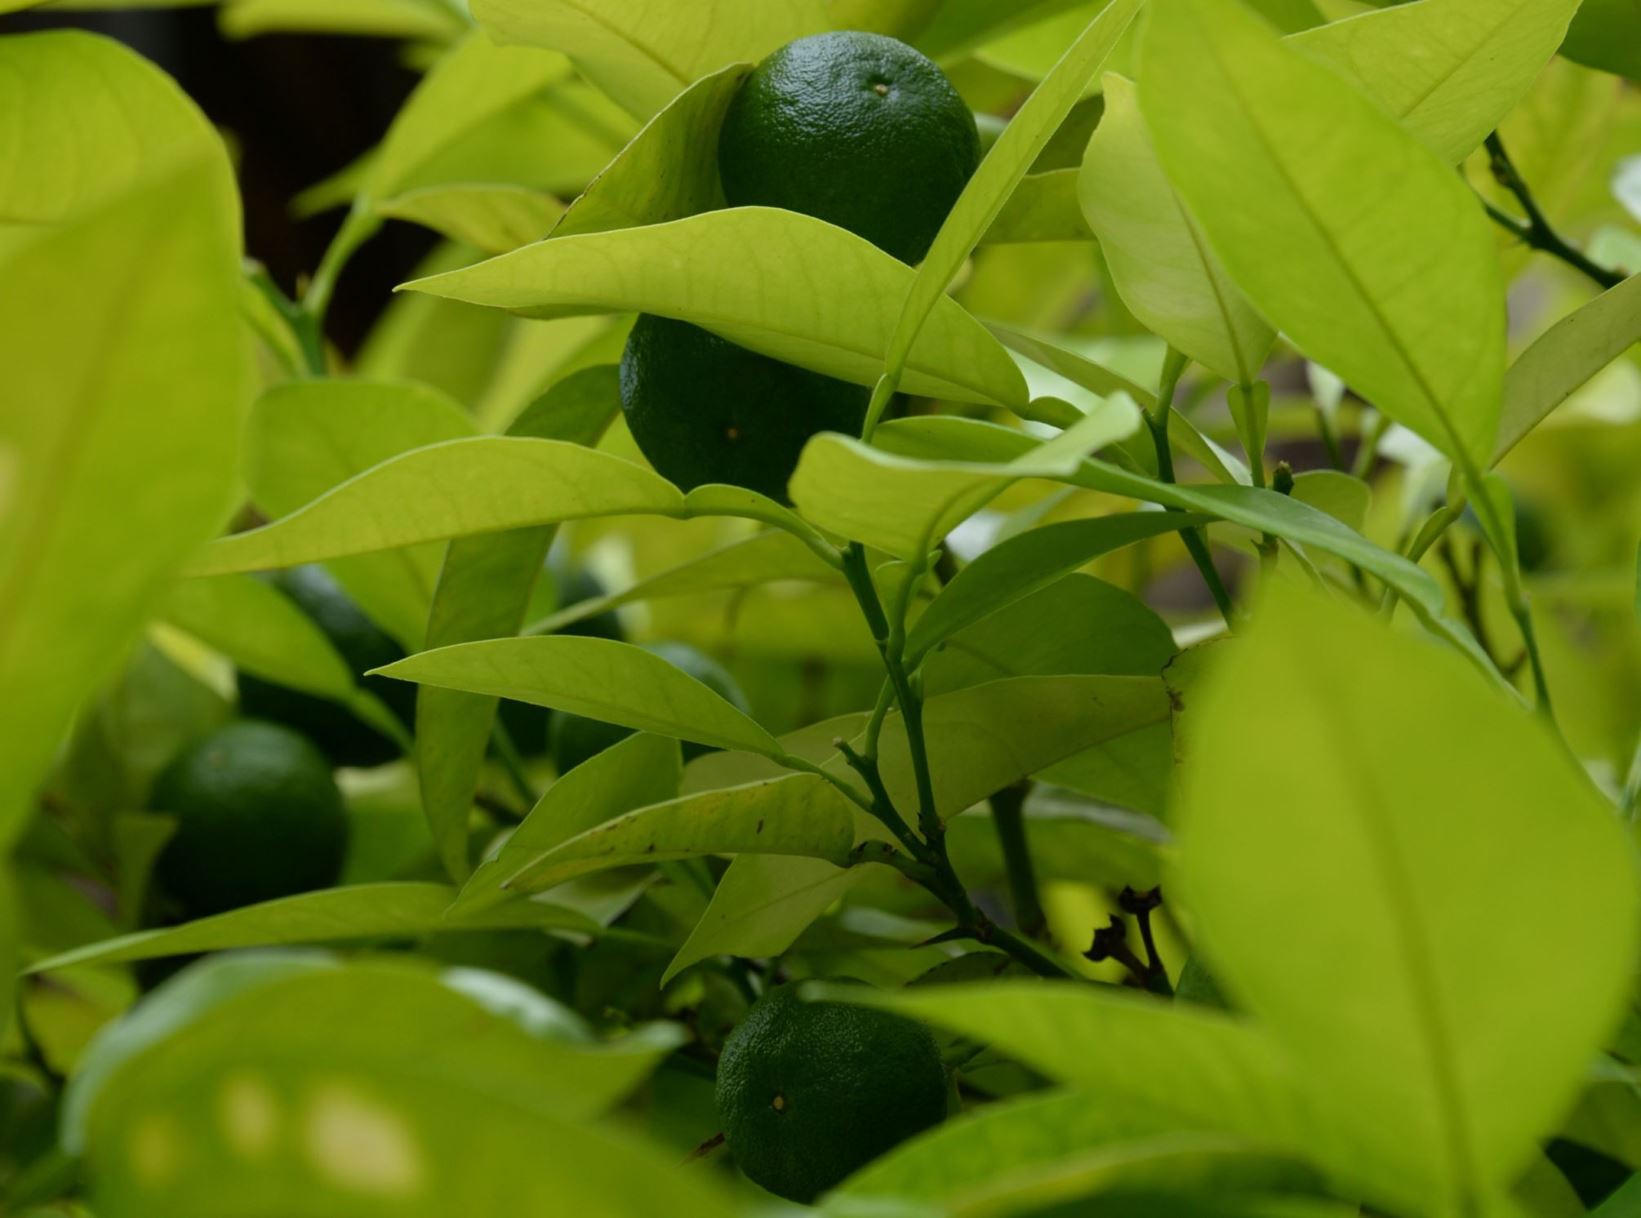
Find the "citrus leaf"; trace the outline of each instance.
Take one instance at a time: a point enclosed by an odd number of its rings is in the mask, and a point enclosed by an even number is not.
[[[538,316],[609,312],[645,312],[693,322],[751,350],[839,378],[871,385],[880,373],[899,307],[915,273],[865,240],[811,217],[769,208],[733,208],[650,226],[565,237],[533,245],[472,267],[410,283],[407,290]],[[1026,400],[1024,381],[1008,356],[954,300],[932,301],[930,323],[907,358],[906,391],[956,400],[1021,404]]]
[[[346,4],[331,0],[224,0],[219,25],[228,38],[245,39],[266,34],[290,32],[411,39],[445,42],[457,36],[468,26],[451,6],[417,0],[347,0]],[[210,0],[171,0],[175,3],[202,3]]]
[[[745,786],[705,792],[630,812],[586,831],[522,864],[501,883],[508,893],[540,892],[579,876],[606,868],[714,854],[764,854],[805,856],[844,866],[855,843],[854,806],[827,781],[813,774],[798,774]]]
[[[1091,22],[1010,121],[954,205],[904,297],[884,361],[886,371],[898,382],[902,370],[915,367],[914,355],[924,329],[944,305],[946,291],[968,257],[1001,214],[1017,186],[1063,122],[1141,7],[1143,0],[1112,0]],[[917,392],[909,380],[902,387]]]
[[[838,580],[837,572],[799,539],[784,531],[768,530],[726,545],[644,579],[625,590],[566,607],[526,628],[528,634],[551,634],[579,621],[599,616],[627,604],[743,588],[773,581],[816,582]]]
[[[239,202],[231,168],[218,133],[169,76],[111,40],[78,31],[61,30],[8,37],[0,42],[0,142],[8,151],[0,166],[0,253],[14,230],[56,224],[139,187],[143,182],[167,177],[190,164],[206,162],[212,166],[200,188],[223,215],[233,215]]]
[[[681,773],[679,748],[673,739],[641,732],[614,745],[566,773],[554,782],[493,858],[485,860],[463,888],[454,912],[461,917],[509,898],[502,885],[532,859],[540,857],[585,832],[637,808],[663,803],[677,796]]]
[[[547,1035],[524,1022],[548,1004],[536,992],[499,976],[457,970],[447,974],[385,961],[316,968],[249,985],[132,1053],[76,1098],[98,1214],[119,1218],[162,1212],[184,1218],[231,1218],[273,1212],[305,1218],[386,1206],[405,1218],[433,1218],[454,1212],[557,1212],[557,1207],[615,1218],[642,1218],[662,1211],[683,1218],[728,1218],[737,1210],[708,1178],[678,1173],[672,1155],[591,1121],[639,1083],[677,1039],[649,1029],[604,1047]],[[492,1202],[500,1181],[507,1199]]]
[[[268,390],[253,407],[246,433],[245,476],[252,498],[268,517],[287,515],[374,466],[404,452],[440,442],[473,436],[474,425],[461,407],[437,391],[413,383],[331,379],[310,379],[283,383]],[[362,556],[335,563],[331,571],[359,606],[407,649],[420,645],[442,554],[441,546],[432,545],[385,554]]]
[[[1377,407],[1457,460],[1481,464],[1490,456],[1497,430],[1504,343],[1503,285],[1492,233],[1470,190],[1447,164],[1340,76],[1284,43],[1259,18],[1224,0],[1156,0],[1142,45],[1141,106],[1160,160],[1221,263],[1258,310],[1311,358],[1334,371]],[[1366,209],[1357,184],[1364,179],[1387,184]]]
[[[1374,11],[1309,29],[1290,38],[1290,44],[1318,62],[1327,64],[1375,99],[1449,164],[1462,162],[1519,102],[1561,43],[1580,0],[1422,0],[1418,3]]]
[[[392,198],[412,185],[429,185],[417,178],[423,168],[451,148],[465,141],[484,123],[547,86],[567,79],[572,71],[565,57],[536,49],[498,47],[479,31],[472,31],[428,73],[392,123],[361,193],[369,200]]]
[[[1641,15],[1630,0],[1585,0],[1572,22],[1560,52],[1575,62],[1641,82]]]
[[[556,530],[549,525],[455,539],[447,546],[428,614],[425,642],[430,648],[478,639],[511,636],[519,630]],[[473,798],[483,766],[496,711],[495,699],[426,687],[417,692],[416,759],[424,815],[448,875],[459,879],[468,876],[467,830]],[[591,445],[596,443],[620,408],[615,368],[600,365],[565,377],[522,414],[509,434]]]
[[[551,195],[521,187],[502,184],[460,184],[420,188],[381,202],[376,209],[380,215],[422,225],[456,242],[466,244],[491,255],[507,252],[545,237],[564,214],[564,205]]]
[[[390,458],[268,526],[216,540],[196,557],[190,573],[199,575],[261,570],[388,550],[420,543],[589,517],[650,512],[673,516],[682,513],[683,496],[669,483],[633,462],[567,442],[509,437],[480,437],[431,445]]]
[[[779,743],[742,711],[659,655],[638,646],[599,638],[568,636],[547,636],[462,643],[415,655],[374,671],[381,675],[445,688],[512,699],[710,746],[779,755]]]
[[[986,321],[986,328],[1009,348],[1103,398],[1121,392],[1145,410],[1152,410],[1156,401],[1155,392],[1125,376],[1087,357],[1068,350],[1038,336],[992,321]]]
[[[172,588],[159,614],[164,620],[218,651],[233,662],[237,670],[338,702],[391,738],[403,741],[405,728],[374,694],[363,688],[324,631],[291,598],[267,582],[241,575],[181,582]]]
[[[756,61],[791,40],[829,28],[820,0],[717,0],[709,21],[688,7],[660,0],[519,0],[473,0],[474,17],[499,42],[550,48],[568,54],[585,76],[640,119],[648,119],[697,79],[734,63]]]
[[[1618,1020],[1637,943],[1638,884],[1634,858],[1612,808],[1540,721],[1480,681],[1453,657],[1335,602],[1293,592],[1271,601],[1248,639],[1228,653],[1187,703],[1180,809],[1180,876],[1216,977],[1285,1044],[1335,1125],[1351,1131],[1358,1179],[1387,1207],[1425,1213],[1476,1211],[1525,1170],[1577,1091],[1587,1064]],[[1517,965],[1577,939],[1579,951],[1558,956],[1557,984],[1547,987]],[[1463,724],[1464,750],[1432,749]],[[1283,739],[1280,759],[1252,740]],[[1250,902],[1246,878],[1257,870],[1261,897]],[[1578,892],[1577,902],[1542,899],[1545,892]],[[1275,935],[1284,943],[1279,958],[1267,950]]]
[[[792,498],[805,517],[824,529],[910,561],[921,561],[946,533],[1013,482],[1030,477],[1068,477],[1077,470],[1084,454],[1132,434],[1140,425],[1140,413],[1131,403],[1114,399],[1051,441],[1036,445],[1021,433],[1025,448],[1001,463],[976,464],[908,459],[837,434],[821,434],[807,444],[789,486]]]
[[[533,901],[480,917],[447,917],[458,892],[452,887],[429,883],[378,883],[323,890],[265,902],[169,928],[146,930],[71,950],[33,964],[28,972],[42,973],[86,965],[103,965],[182,955],[258,947],[414,937],[451,930],[517,928],[596,931],[599,925],[575,910]]]
[[[552,235],[558,237],[668,222],[717,208],[724,204],[717,159],[719,130],[731,102],[752,68],[746,64],[733,64],[694,83],[657,114],[592,182],[553,228]]]
[[[1633,275],[1556,323],[1518,358],[1506,373],[1500,430],[1491,461],[1495,465],[1572,393],[1641,340],[1641,275]]]
[[[1023,178],[996,219],[985,232],[983,245],[1090,240],[1094,235],[1084,217],[1077,198],[1077,171],[1072,168],[1028,175]]]
[[[242,406],[250,386],[238,311],[240,256],[236,215],[223,205],[219,164],[209,158],[0,254],[0,365],[7,369],[7,396],[30,406],[0,413],[0,677],[5,689],[30,692],[7,700],[0,712],[0,843],[11,839],[82,698],[114,669],[184,558],[221,523],[229,509]],[[99,43],[115,59],[129,54]]]
[[[843,868],[821,859],[773,855],[737,855],[716,885],[707,909],[669,964],[661,982],[663,986],[691,965],[719,954],[753,959],[777,957],[786,951],[810,925],[869,873],[863,866]]]
[[[911,629],[906,644],[907,661],[912,664],[952,635],[1041,589],[1068,572],[1116,549],[1184,528],[1200,527],[1207,519],[1197,514],[1142,512],[1055,523],[1021,533],[982,553],[947,583]]]
[[[1105,110],[1088,149],[1079,178],[1079,196],[1089,224],[1099,236],[1108,267],[1126,306],[1152,331],[1215,374],[1240,385],[1256,379],[1276,335],[1228,277],[1165,177],[1139,112],[1134,86],[1120,75],[1105,76]]]

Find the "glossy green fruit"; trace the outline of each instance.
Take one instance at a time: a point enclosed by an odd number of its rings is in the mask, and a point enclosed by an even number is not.
[[[719,158],[724,193],[731,206],[762,205],[809,214],[860,235],[905,263],[919,262],[980,162],[980,141],[974,116],[940,68],[917,50],[888,36],[840,31],[797,40],[770,55],[752,73],[732,103],[720,135]]]
[[[713,482],[746,487],[782,502],[788,501],[787,486],[805,444],[818,432],[860,433],[871,391],[758,355],[687,323],[647,315],[639,317],[628,339],[620,368],[621,401],[629,430],[654,469],[685,491]]]
[[[321,629],[355,675],[363,678],[362,685],[384,702],[407,727],[414,721],[416,685],[362,674],[405,657],[403,649],[363,613],[324,567],[308,564],[275,574],[271,582],[294,600]],[[398,745],[335,702],[242,673],[238,680],[241,712],[247,717],[282,724],[306,736],[320,746],[334,765],[364,767],[382,764],[401,755]]]
[[[554,712],[549,729],[549,752],[559,774],[565,773],[633,734],[633,729],[563,712]],[[694,647],[676,643],[655,643],[645,647],[704,684],[743,712],[749,711],[747,699],[732,676],[714,660]],[[713,750],[707,746],[692,742],[684,742],[683,755],[686,761]]]
[[[938,1048],[926,1028],[893,1014],[844,1004],[800,1002],[792,985],[773,990],[757,1003],[726,1042],[718,1065],[716,1096],[720,1121],[737,1163],[748,1177],[776,1195],[807,1204],[901,1142],[943,1120],[947,1110],[947,1079]]]
[[[159,776],[151,800],[154,810],[175,817],[178,827],[157,861],[155,875],[160,887],[186,918],[197,918],[280,897],[333,886],[341,874],[349,834],[343,801],[327,758],[308,739],[281,725],[248,720],[231,723],[187,749]]]

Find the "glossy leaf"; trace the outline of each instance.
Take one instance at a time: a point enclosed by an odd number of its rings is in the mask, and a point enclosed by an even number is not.
[[[900,306],[915,273],[862,239],[811,217],[767,208],[734,208],[651,226],[554,239],[474,266],[410,284],[408,289],[535,316],[637,311],[698,323],[742,346],[840,378],[870,385],[880,372]],[[1019,404],[1026,400],[1023,380],[1010,359],[953,300],[941,300],[909,357],[906,390],[955,400]],[[848,310],[829,307],[837,299],[854,302]]]
[[[587,0],[473,0],[474,16],[496,41],[550,48],[568,54],[588,78],[641,119],[648,119],[693,82],[732,63],[756,61],[793,39],[829,28],[820,0],[729,0],[714,7],[711,21],[666,0],[603,0],[595,6]]]
[[[480,865],[463,889],[456,909],[461,915],[484,908],[510,895],[501,886],[530,862],[586,832],[640,807],[665,803],[677,795],[681,775],[679,751],[675,740],[642,732],[612,746],[557,779],[493,857]]]
[[[434,883],[381,883],[322,890],[249,906],[174,927],[147,930],[79,948],[32,964],[30,973],[42,973],[91,964],[103,965],[182,955],[258,947],[416,937],[449,930],[508,927],[594,931],[598,925],[576,910],[531,901],[481,918],[447,916],[457,895],[454,888]]]
[[[981,554],[946,585],[911,629],[905,649],[911,663],[951,635],[1044,587],[1067,572],[1111,551],[1177,530],[1202,525],[1207,519],[1199,515],[1143,512],[1055,523],[1022,533]]]
[[[267,391],[254,407],[247,430],[246,479],[253,500],[269,517],[285,516],[376,465],[409,450],[473,435],[473,422],[457,404],[436,391],[412,383],[312,379],[283,383]],[[429,546],[337,562],[331,569],[353,599],[405,647],[420,645],[443,547]]]
[[[222,206],[219,163],[208,159],[0,255],[0,363],[7,371],[7,395],[30,408],[0,411],[0,449],[6,469],[0,512],[0,684],[30,694],[8,699],[0,713],[0,842],[10,839],[80,700],[114,668],[184,557],[219,525],[228,508],[247,373],[237,311],[239,247],[235,217]]]
[[[690,86],[655,116],[588,187],[558,222],[551,235],[558,237],[662,223],[712,210],[724,204],[717,159],[718,137],[726,111],[751,69],[738,63],[716,72]]]
[[[737,589],[773,581],[796,581],[811,582],[840,579],[836,571],[794,535],[780,530],[768,530],[726,545],[645,579],[622,591],[569,606],[532,625],[528,633],[545,634],[632,603]]]
[[[1221,262],[1255,307],[1311,358],[1336,372],[1376,407],[1455,458],[1483,464],[1494,448],[1503,365],[1504,292],[1492,233],[1469,188],[1431,151],[1337,74],[1283,43],[1259,18],[1221,0],[1156,0],[1143,44],[1140,102],[1160,160]],[[1357,184],[1365,179],[1386,185],[1368,204]]]
[[[470,642],[427,651],[374,671],[383,676],[472,693],[509,698],[706,745],[777,755],[779,742],[728,701],[657,654],[638,646],[597,638],[565,635]]]
[[[417,223],[457,242],[476,248],[487,254],[501,254],[545,237],[564,214],[564,205],[552,196],[522,187],[498,184],[494,185],[460,185],[423,187],[384,202],[375,209],[384,217]]]
[[[1108,403],[1053,440],[1024,450],[1007,462],[969,465],[902,458],[839,434],[822,434],[807,444],[790,484],[790,494],[804,516],[824,529],[910,561],[921,561],[947,532],[1013,482],[1030,477],[1071,476],[1085,453],[1132,434],[1140,425],[1139,411],[1131,404],[1119,400]]]
[[[219,135],[169,76],[113,41],[78,31],[59,30],[6,37],[0,45],[0,143],[9,150],[0,165],[0,253],[17,231],[59,223],[140,186],[144,181],[167,176],[193,164],[210,164],[199,187],[211,200],[207,206],[229,216],[237,206],[237,190]]]
[[[1478,1207],[1518,1176],[1574,1095],[1586,1063],[1616,1021],[1636,947],[1636,865],[1611,807],[1540,722],[1481,683],[1454,658],[1342,606],[1291,593],[1267,605],[1262,623],[1188,702],[1181,804],[1181,878],[1218,978],[1283,1041],[1338,1123],[1354,1131],[1362,1174],[1372,1173],[1385,1204],[1435,1213]],[[1544,986],[1518,966],[1576,938],[1578,953],[1560,955],[1555,986]],[[1271,733],[1285,742],[1280,757],[1250,742]],[[1459,724],[1467,733],[1465,750],[1439,749]],[[1578,902],[1544,901],[1542,893],[1572,891]],[[1247,877],[1260,875],[1260,900],[1248,900]],[[1285,944],[1279,958],[1267,950],[1274,935]]]
[[[986,245],[1090,240],[1094,236],[1077,200],[1077,170],[1061,169],[1026,176],[1020,182],[1002,210],[986,231],[983,241]]]
[[[595,516],[651,512],[674,515],[682,512],[683,497],[671,484],[632,462],[566,442],[510,437],[483,437],[422,447],[386,460],[270,525],[212,542],[193,562],[192,575],[253,571],[372,553],[426,542]]]
[[[717,955],[772,959],[784,953],[806,929],[868,874],[863,866],[844,868],[822,859],[772,855],[742,855],[735,858],[717,884],[707,908],[663,975],[663,985],[691,965]]]
[[[1236,384],[1250,384],[1258,375],[1276,335],[1231,280],[1209,249],[1197,224],[1186,211],[1163,172],[1139,111],[1134,85],[1122,77],[1109,73],[1105,79],[1105,108],[1079,175],[1079,196],[1089,224],[1099,236],[1106,263],[1125,304],[1152,331],[1214,373]]]
[[[1571,394],[1641,340],[1641,275],[1634,276],[1615,286],[1555,324],[1510,366],[1505,381],[1500,431],[1491,462],[1497,463]]]
[[[829,783],[816,775],[800,774],[750,785],[702,793],[634,811],[598,825],[527,861],[501,883],[508,893],[540,892],[578,876],[613,867],[714,854],[775,854],[817,858],[838,866],[844,865],[855,842],[854,807]]]
[[[430,648],[485,638],[511,636],[520,629],[555,530],[547,525],[456,539],[447,546],[429,610],[425,641]],[[448,875],[460,879],[468,875],[467,826],[495,715],[495,699],[424,687],[417,696],[416,758],[424,815]],[[600,438],[620,406],[615,371],[606,365],[577,372],[561,381],[516,420],[509,434],[592,445]]]
[[[1081,96],[1141,7],[1142,0],[1112,0],[1091,22],[1015,115],[974,174],[943,224],[906,295],[887,350],[885,365],[892,374],[916,367],[915,354],[927,324],[937,319],[948,286],[1008,203],[1009,198]],[[916,393],[910,377],[901,386]]]
[[[113,1218],[152,1213],[224,1218],[277,1211],[298,1218],[384,1207],[409,1218],[465,1212],[570,1208],[624,1218],[666,1212],[690,1218],[727,1218],[735,1210],[706,1178],[679,1174],[669,1156],[587,1121],[643,1077],[665,1043],[642,1038],[629,1050],[565,1044],[526,1029],[463,990],[510,1001],[537,997],[500,977],[483,977],[481,988],[460,976],[384,962],[314,970],[268,981],[227,998],[123,1062],[90,1097],[85,1146],[96,1177],[96,1210]]]
[[[394,121],[376,157],[362,193],[371,200],[391,198],[417,182],[418,171],[441,154],[468,137],[485,122],[548,85],[565,79],[571,71],[568,62],[561,56],[534,49],[498,47],[481,32],[473,31],[427,75]]]
[[[289,597],[269,583],[243,575],[182,582],[172,589],[162,609],[163,619],[232,659],[237,670],[341,703],[391,737],[403,737],[403,725],[374,695],[361,687],[346,662],[319,626]]]
[[[1330,66],[1373,97],[1448,163],[1457,164],[1467,157],[1519,102],[1561,43],[1580,0],[1422,0],[1318,26],[1293,36],[1289,42],[1312,59]]]

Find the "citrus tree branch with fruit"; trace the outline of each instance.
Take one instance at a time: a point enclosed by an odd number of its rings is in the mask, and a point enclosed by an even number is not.
[[[223,36],[340,34],[390,40],[418,81],[371,151],[298,201],[341,214],[310,274],[284,284],[248,249],[235,145],[166,73],[118,42],[64,28],[0,35],[0,1210],[36,1215],[738,1216],[794,1204],[845,1215],[1624,1218],[1641,1198],[1636,825],[1641,768],[1641,15],[1613,0],[334,0],[219,0]],[[390,225],[434,241],[352,350],[332,315]],[[64,6],[0,0],[45,27]]]

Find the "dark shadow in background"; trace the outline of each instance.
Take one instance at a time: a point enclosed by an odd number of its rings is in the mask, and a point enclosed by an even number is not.
[[[401,66],[399,45],[376,39],[271,35],[235,43],[218,34],[214,7],[171,10],[99,13],[21,13],[0,17],[0,35],[68,26],[98,31],[121,41],[168,71],[227,136],[238,157],[249,254],[265,263],[288,291],[317,264],[340,218],[339,212],[300,222],[290,213],[289,202],[299,192],[337,170],[378,142],[418,76]],[[354,352],[395,287],[434,243],[429,233],[394,223],[356,256],[342,279],[329,317],[329,336],[345,352]]]

